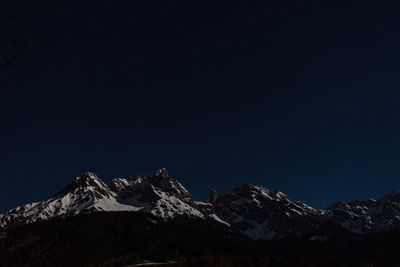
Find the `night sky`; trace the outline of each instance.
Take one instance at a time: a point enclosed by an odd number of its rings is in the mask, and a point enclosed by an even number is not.
[[[317,208],[323,208],[337,200],[348,201],[356,199],[378,198],[394,189],[400,188],[400,5],[398,1],[150,1],[56,1],[44,3],[52,11],[34,18],[28,27],[32,35],[22,70],[1,74],[0,94],[0,180],[0,212],[19,205],[48,198],[77,176],[86,171],[94,171],[104,182],[116,177],[127,177],[137,174],[148,175],[164,167],[190,191],[197,200],[206,201],[210,188],[225,193],[238,186],[249,183],[283,191],[292,199],[302,201]]]

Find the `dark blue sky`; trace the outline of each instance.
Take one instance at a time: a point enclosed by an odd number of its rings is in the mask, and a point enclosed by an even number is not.
[[[224,193],[247,182],[283,191],[293,199],[321,208],[337,200],[347,201],[372,197],[377,198],[394,189],[400,188],[400,123],[400,22],[398,1],[328,1],[234,1],[97,1],[60,1],[44,4],[54,10],[33,20],[29,27],[32,36],[23,69],[35,74],[17,72],[14,78],[4,72],[0,98],[1,129],[0,134],[0,212],[18,205],[47,198],[84,171],[94,171],[105,181],[115,177],[128,177],[135,174],[150,174],[164,166],[199,200],[206,200],[209,188]]]

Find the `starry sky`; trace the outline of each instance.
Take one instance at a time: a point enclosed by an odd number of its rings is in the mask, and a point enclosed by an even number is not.
[[[323,208],[337,200],[348,201],[356,199],[378,198],[394,189],[400,188],[400,21],[398,1],[174,1],[113,1],[109,0],[65,1],[42,2],[51,11],[33,18],[28,27],[31,35],[22,70],[2,72],[0,88],[0,189],[0,212],[25,203],[46,199],[82,172],[94,171],[104,182],[116,177],[127,177],[137,174],[148,175],[164,167],[190,191],[197,200],[206,201],[210,188],[225,193],[238,186],[248,183],[282,191],[295,200],[300,200],[317,208]]]

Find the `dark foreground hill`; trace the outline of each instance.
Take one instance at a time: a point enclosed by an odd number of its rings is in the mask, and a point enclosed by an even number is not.
[[[149,214],[130,212],[101,212],[91,214],[62,218],[24,225],[20,225],[9,229],[4,243],[4,247],[0,252],[0,266],[122,266],[148,260],[163,262],[170,260],[181,260],[187,257],[198,257],[210,254],[222,255],[226,254],[249,255],[253,253],[262,254],[263,247],[249,238],[221,224],[211,224],[202,220],[183,217],[167,222]]]
[[[179,217],[171,221],[165,221],[148,214],[132,212],[101,212],[64,218],[57,218],[46,221],[16,226],[8,230],[7,237],[2,240],[3,247],[0,251],[0,266],[126,266],[146,261],[160,262],[177,261],[178,263],[170,266],[345,266],[367,266],[371,264],[382,266],[393,266],[400,262],[400,231],[396,230],[372,234],[356,234],[343,229],[328,225],[330,236],[317,235],[310,238],[295,238],[266,241],[256,241],[222,224],[211,224],[203,220],[184,217]]]

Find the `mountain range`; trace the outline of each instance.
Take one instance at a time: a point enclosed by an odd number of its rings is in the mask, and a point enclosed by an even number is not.
[[[377,200],[371,199],[346,203],[337,202],[322,210],[313,208],[301,202],[292,200],[282,192],[269,190],[261,186],[255,186],[248,184],[236,188],[227,194],[218,196],[215,192],[209,202],[200,202],[195,200],[188,191],[163,168],[149,176],[137,176],[129,178],[116,178],[105,184],[93,173],[88,172],[76,178],[49,199],[16,207],[0,215],[0,227],[4,229],[14,225],[43,221],[58,217],[66,217],[81,214],[89,214],[97,212],[126,211],[150,214],[165,221],[180,217],[197,218],[206,222],[223,224],[252,238],[267,240],[293,237],[324,238],[330,234],[326,230],[328,225],[344,228],[355,233],[376,233],[400,227],[400,191],[394,191]]]

